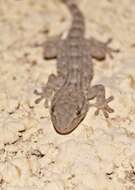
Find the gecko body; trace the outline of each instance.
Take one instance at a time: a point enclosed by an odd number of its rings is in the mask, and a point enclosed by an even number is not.
[[[111,53],[118,51],[107,46],[111,41],[110,39],[104,43],[97,40],[93,38],[86,39],[84,36],[85,32],[85,26],[84,17],[74,0],[62,0],[67,6],[72,16],[72,24],[67,36],[65,39],[56,38],[45,42],[44,49],[44,58],[57,58],[57,75],[51,74],[48,79],[48,81],[42,89],[42,93],[35,90],[35,94],[40,95],[40,96],[36,101],[37,104],[45,97],[45,104],[47,104],[48,100],[51,99],[51,105],[50,109],[51,119],[54,127],[56,131],[60,134],[67,134],[73,131],[85,117],[87,113],[90,106],[94,106],[97,107],[95,114],[98,115],[99,111],[102,110],[105,117],[110,116],[107,114],[113,112],[113,109],[107,104],[114,99],[112,96],[106,99],[105,94],[105,89],[102,83],[91,87],[91,82],[93,78],[93,64],[92,57],[100,60],[104,59],[107,53],[112,57]],[[96,104],[90,104],[89,101],[96,98]]]

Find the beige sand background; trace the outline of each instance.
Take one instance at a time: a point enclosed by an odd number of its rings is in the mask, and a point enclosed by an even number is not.
[[[41,43],[50,37],[61,34],[65,38],[71,22],[71,17],[65,5],[58,0],[0,0],[0,189],[3,190],[105,190],[135,190],[135,0],[83,0],[77,1],[80,8],[83,12],[86,19],[86,37],[93,36],[100,40],[104,41],[112,36],[113,40],[111,46],[114,48],[120,48],[121,52],[114,55],[114,59],[108,58],[102,62],[95,61],[95,74],[93,84],[103,83],[106,86],[107,96],[114,95],[115,99],[109,105],[116,110],[111,114],[109,119],[105,119],[101,112],[97,118],[94,114],[95,108],[90,109],[85,120],[81,123],[77,129],[67,136],[62,136],[56,133],[53,127],[50,119],[49,110],[44,108],[43,102],[37,105],[33,104],[36,97],[33,93],[34,89],[39,89],[46,81],[50,73],[56,72],[55,64],[56,60],[47,61],[43,59],[43,48],[34,46],[38,43]]]

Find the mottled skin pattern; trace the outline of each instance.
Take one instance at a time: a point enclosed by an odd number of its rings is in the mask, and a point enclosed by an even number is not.
[[[51,99],[51,107],[50,112],[53,125],[56,131],[61,134],[67,134],[73,131],[78,125],[85,117],[87,113],[90,106],[94,106],[98,108],[95,113],[97,115],[101,109],[103,112],[104,116],[108,118],[109,114],[114,110],[107,105],[113,98],[112,96],[106,99],[105,96],[105,89],[102,83],[91,87],[91,82],[93,78],[93,64],[92,57],[100,60],[104,59],[107,53],[112,57],[111,53],[117,51],[111,48],[107,47],[111,40],[109,39],[106,43],[100,42],[93,38],[87,39],[84,38],[85,28],[84,18],[81,12],[78,8],[74,0],[62,0],[67,6],[72,16],[72,25],[70,29],[66,39],[55,38],[45,42],[44,49],[44,57],[47,59],[53,58],[57,58],[57,76],[53,74],[49,76],[47,84],[42,88],[42,93],[35,90],[35,94],[40,95],[40,97],[34,102],[39,103],[45,97],[45,106],[49,105],[47,101]],[[96,98],[96,104],[89,104],[89,100],[94,99],[92,98]]]

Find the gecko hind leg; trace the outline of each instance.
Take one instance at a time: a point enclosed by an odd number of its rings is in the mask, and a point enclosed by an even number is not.
[[[109,113],[111,113],[115,111],[107,104],[110,102],[115,98],[112,96],[108,97],[110,98],[105,98],[105,89],[103,85],[99,84],[100,85],[96,85],[91,88],[89,92],[88,99],[89,100],[94,99],[92,98],[96,98],[96,103],[90,104],[90,108],[91,107],[93,106],[97,108],[96,112],[95,110],[95,115],[98,115],[100,111],[102,111],[105,117],[108,118],[109,116],[108,112]]]
[[[61,39],[58,37],[53,37],[55,38],[51,38],[51,39],[46,41],[43,45],[43,50],[44,48],[43,52],[43,55],[45,59],[52,59],[57,57],[58,53],[59,46]]]
[[[57,57],[58,53],[58,48],[59,50],[61,43],[62,45],[62,38],[61,40],[60,36],[54,36],[56,37],[51,37],[46,41],[40,44],[35,44],[36,47],[41,46],[43,47],[43,55],[44,59],[53,59]]]
[[[113,53],[117,53],[121,50],[117,49],[114,49],[110,47],[107,46],[112,42],[112,38],[110,38],[105,42],[103,42],[99,41],[92,37],[92,38],[89,39],[88,43],[91,54],[92,57],[98,60],[102,60],[106,58],[106,54],[108,54],[112,59],[113,57]]]

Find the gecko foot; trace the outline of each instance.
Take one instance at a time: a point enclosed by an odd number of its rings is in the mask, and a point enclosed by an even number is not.
[[[110,103],[114,98],[115,97],[111,96],[110,97],[106,99],[103,101],[104,100],[98,101],[94,104],[90,104],[90,106],[93,106],[97,108],[96,112],[95,110],[95,115],[98,115],[100,111],[100,109],[103,113],[106,119],[107,117],[108,119],[109,115],[108,113],[111,113],[115,111],[109,106],[108,105],[109,101]]]
[[[42,87],[42,91],[40,93],[38,90],[34,90],[34,94],[39,96],[41,96],[34,101],[36,102],[34,103],[39,104],[44,98],[45,100],[44,104],[45,108],[48,108],[49,104],[49,99],[48,99],[46,94],[45,89],[46,88]]]
[[[40,97],[36,99],[35,102],[36,104],[40,103],[44,98],[45,100],[44,104],[45,108],[48,108],[49,107],[49,103],[52,97],[54,91],[58,88],[59,88],[60,84],[61,84],[61,80],[60,79],[62,78],[59,78],[53,74],[51,74],[48,79],[47,83],[42,85],[41,90],[41,92],[37,91],[39,90],[34,90],[34,94]]]
[[[98,60],[104,60],[106,56],[107,53],[111,59],[112,57],[113,59],[113,53],[117,53],[121,50],[117,49],[114,49],[110,47],[109,48],[109,44],[112,42],[112,38],[109,38],[107,41],[103,42],[99,41],[92,37],[91,37],[89,41],[89,44],[91,52],[92,57]]]

